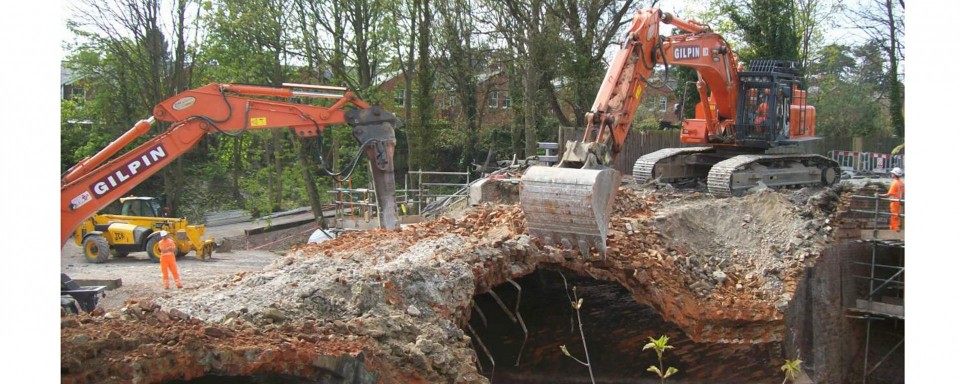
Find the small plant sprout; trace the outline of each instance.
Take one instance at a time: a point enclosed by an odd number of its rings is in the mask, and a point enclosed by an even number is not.
[[[786,381],[795,382],[800,372],[800,365],[803,361],[799,359],[795,359],[793,360],[785,360],[785,364],[781,368],[785,375],[783,383],[788,383]]]
[[[580,364],[586,366],[590,375],[591,383],[595,383],[595,382],[590,361],[583,329],[583,325],[580,316],[580,312],[583,302],[583,298],[577,298],[576,293],[576,286],[572,287],[573,294],[573,298],[568,297],[570,300],[571,307],[575,310],[580,333],[583,344],[586,361],[582,361],[574,356],[572,356],[566,346],[561,344],[560,349],[565,356],[569,357]],[[563,277],[565,288],[566,290],[566,280],[561,273],[561,277]]]
[[[647,370],[656,374],[661,378],[661,384],[670,376],[679,372],[678,368],[672,367],[668,367],[665,372],[663,369],[663,354],[667,349],[671,349],[674,347],[667,344],[669,338],[663,334],[660,338],[656,339],[649,337],[650,341],[642,348],[645,350],[653,348],[657,354],[657,356],[659,367],[651,365]]]

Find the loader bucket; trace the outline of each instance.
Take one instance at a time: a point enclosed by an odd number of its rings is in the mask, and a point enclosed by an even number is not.
[[[606,237],[612,209],[622,175],[616,170],[608,168],[600,170],[532,166],[521,177],[520,203],[525,215],[529,234],[540,239],[544,245],[559,246],[565,249],[577,249],[584,258],[589,256],[591,247],[596,248],[604,257],[606,252]]]

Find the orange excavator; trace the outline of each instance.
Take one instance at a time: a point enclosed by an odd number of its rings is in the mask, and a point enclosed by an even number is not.
[[[394,198],[395,188],[393,154],[396,143],[394,130],[400,124],[395,115],[379,107],[367,104],[345,88],[302,84],[285,84],[281,87],[213,83],[202,87],[182,92],[156,105],[152,117],[138,122],[129,130],[96,154],[71,167],[61,178],[61,240],[64,245],[80,225],[112,202],[127,194],[137,185],[198,144],[202,138],[211,133],[237,134],[246,130],[292,129],[299,138],[318,137],[327,126],[346,123],[353,128],[353,134],[361,147],[352,163],[356,164],[363,152],[369,159],[381,214],[381,228],[394,229],[398,226]],[[111,159],[126,146],[149,131],[155,121],[172,123],[168,129],[140,145]],[[292,98],[319,98],[336,100],[328,108],[278,100]],[[352,166],[340,172],[323,171],[329,176],[346,177],[353,170]],[[107,248],[106,240],[84,242],[92,247]],[[137,236],[154,236],[150,231],[140,231]],[[140,244],[148,243],[147,239],[139,239]],[[83,236],[98,236],[95,232]]]
[[[703,146],[664,149],[641,156],[634,165],[633,177],[639,183],[655,180],[665,183],[704,179],[711,194],[736,197],[759,185],[774,188],[835,184],[840,178],[839,164],[824,156],[798,153],[797,143],[815,139],[815,108],[806,104],[806,91],[800,89],[801,79],[795,63],[775,60],[754,60],[747,69],[723,38],[707,26],[691,20],[680,20],[658,8],[638,9],[621,47],[609,68],[591,110],[586,115],[587,126],[582,141],[568,141],[560,161],[553,167],[531,166],[521,178],[520,200],[530,234],[541,239],[547,245],[557,245],[589,255],[592,247],[605,256],[608,223],[622,175],[608,166],[619,153],[627,137],[644,89],[658,64],[682,66],[694,69],[698,75],[696,86],[700,99],[693,118],[681,121],[681,143]],[[683,32],[669,37],[660,36],[660,24],[672,25]]]

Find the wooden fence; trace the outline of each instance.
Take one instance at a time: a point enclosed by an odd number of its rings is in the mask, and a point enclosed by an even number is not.
[[[645,131],[633,131],[628,137],[622,151],[611,166],[626,175],[632,174],[633,165],[640,156],[660,149],[677,147],[698,146],[681,144],[679,130]],[[861,152],[867,152],[888,153],[896,146],[903,143],[903,139],[884,136],[870,136],[866,137],[828,137],[808,142],[802,143],[799,149],[804,153],[810,153],[828,156],[831,150],[847,150]],[[559,132],[560,142],[567,140],[581,139],[583,135],[583,129],[572,127],[560,127]]]

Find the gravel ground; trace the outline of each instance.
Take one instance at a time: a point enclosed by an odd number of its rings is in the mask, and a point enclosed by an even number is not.
[[[154,297],[164,293],[160,268],[158,263],[150,262],[145,252],[138,252],[121,259],[111,258],[107,263],[95,264],[86,262],[82,253],[82,249],[71,240],[61,249],[61,271],[76,280],[106,280],[121,279],[121,287],[106,292],[106,297],[100,299],[99,304],[106,309],[121,307],[127,299],[142,297]],[[178,267],[184,287],[183,291],[172,290],[165,292],[170,295],[184,294],[196,290],[219,277],[247,271],[259,271],[284,254],[285,250],[245,250],[234,247],[227,252],[215,251],[211,260],[203,262],[195,259],[193,252],[178,260]],[[211,227],[207,227],[206,236],[218,240],[244,238],[244,230],[265,226],[267,222],[256,220],[247,222]],[[276,218],[271,221],[273,225],[307,219],[313,216],[309,213]]]

